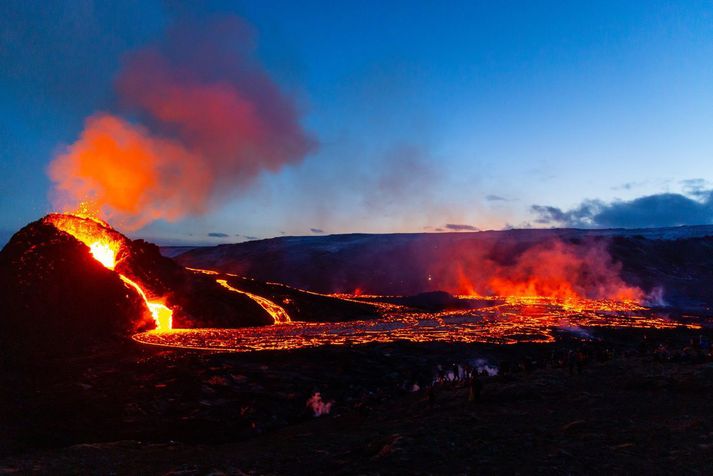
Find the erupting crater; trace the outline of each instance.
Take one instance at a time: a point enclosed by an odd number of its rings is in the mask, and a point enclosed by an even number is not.
[[[158,331],[166,331],[171,329],[173,312],[160,298],[153,297],[149,299],[146,292],[140,284],[126,275],[127,271],[122,269],[121,264],[126,255],[128,249],[125,237],[111,228],[107,223],[92,216],[81,214],[49,214],[43,221],[72,236],[89,247],[91,253],[94,258],[107,268],[117,273],[121,279],[128,287],[137,292],[144,302],[154,321]]]

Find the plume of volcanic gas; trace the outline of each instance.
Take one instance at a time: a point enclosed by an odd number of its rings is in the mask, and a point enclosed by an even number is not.
[[[541,242],[523,244],[502,242],[491,244],[483,242],[476,246],[471,242],[463,242],[449,249],[440,251],[441,256],[435,261],[433,273],[435,277],[433,285],[457,294],[472,295],[493,295],[517,297],[531,297],[535,296],[569,300],[574,299],[601,299],[621,301],[641,301],[644,297],[642,290],[637,287],[628,285],[620,276],[621,265],[613,261],[607,249],[607,242],[600,240],[587,240],[579,242],[568,242],[558,239],[548,239]]]
[[[237,18],[226,18],[219,21],[177,25],[169,29],[163,40],[127,55],[115,84],[120,110],[132,117],[131,122],[115,112],[98,112],[88,118],[79,139],[57,155],[47,171],[54,184],[53,200],[58,209],[74,211],[80,203],[89,201],[99,214],[129,232],[157,219],[176,220],[188,215],[202,213],[226,195],[244,190],[264,171],[275,171],[303,159],[316,145],[299,123],[300,115],[294,100],[282,92],[252,56],[254,46],[249,28]]]

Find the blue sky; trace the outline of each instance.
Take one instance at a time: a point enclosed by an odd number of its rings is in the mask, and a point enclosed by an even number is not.
[[[709,2],[355,2],[67,2],[25,2],[11,0],[0,7],[0,229],[12,231],[51,210],[46,167],[60,148],[77,140],[86,116],[117,103],[111,83],[119,70],[122,55],[162,36],[164,29],[180,16],[239,15],[255,30],[258,59],[284,91],[294,97],[303,113],[302,124],[319,142],[319,147],[297,164],[261,176],[258,181],[202,215],[171,223],[157,222],[134,234],[166,242],[221,242],[293,234],[357,232],[435,231],[453,223],[487,229],[511,226],[650,226],[711,221],[713,158],[713,5]],[[544,214],[532,205],[560,210],[562,214]],[[594,202],[598,210],[573,213]],[[657,212],[642,219],[654,202]],[[669,206],[681,213],[659,213]]]

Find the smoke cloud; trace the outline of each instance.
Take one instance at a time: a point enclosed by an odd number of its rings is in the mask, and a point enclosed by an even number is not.
[[[453,243],[450,247],[432,252],[427,258],[434,289],[444,289],[455,294],[518,296],[546,296],[564,299],[577,298],[626,300],[640,301],[645,296],[641,289],[629,285],[620,277],[621,265],[612,260],[605,241],[585,240],[578,242],[570,242],[553,238],[534,243],[523,241],[502,239],[491,242],[462,241]]]
[[[49,175],[55,186],[53,201],[56,206],[65,210],[75,209],[81,202],[89,202],[104,216],[129,230],[137,229],[156,219],[172,221],[207,211],[217,201],[246,189],[263,172],[276,172],[286,165],[298,163],[316,147],[315,140],[300,126],[300,114],[293,99],[284,94],[253,57],[254,46],[249,28],[239,19],[232,17],[215,21],[176,25],[170,28],[162,41],[128,54],[115,84],[121,116],[115,112],[97,112],[86,120],[85,127],[78,140],[56,156],[49,168]]]
[[[453,231],[479,231],[479,228],[476,227],[471,225],[465,224],[445,224],[445,229]]]

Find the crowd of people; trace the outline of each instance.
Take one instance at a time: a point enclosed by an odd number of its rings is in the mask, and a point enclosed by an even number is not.
[[[483,389],[488,380],[497,375],[504,377],[530,373],[542,369],[561,369],[571,376],[583,374],[588,366],[609,361],[614,358],[628,358],[636,355],[652,357],[655,362],[684,362],[696,363],[713,362],[713,347],[709,335],[701,334],[692,338],[684,345],[664,342],[650,339],[645,334],[638,348],[616,349],[602,341],[587,341],[558,346],[547,352],[541,352],[500,360],[497,366],[489,365],[482,359],[461,364],[438,365],[435,369],[430,382],[421,381],[413,384],[412,390],[426,390],[429,406],[433,405],[436,398],[437,390],[455,386],[468,388],[468,402],[479,402]]]
[[[682,346],[676,346],[663,343],[650,343],[648,339],[644,339],[640,347],[640,351],[646,353],[653,353],[654,359],[658,362],[683,362],[700,363],[713,361],[713,355],[710,338],[703,334],[696,337],[691,338],[687,344]]]

